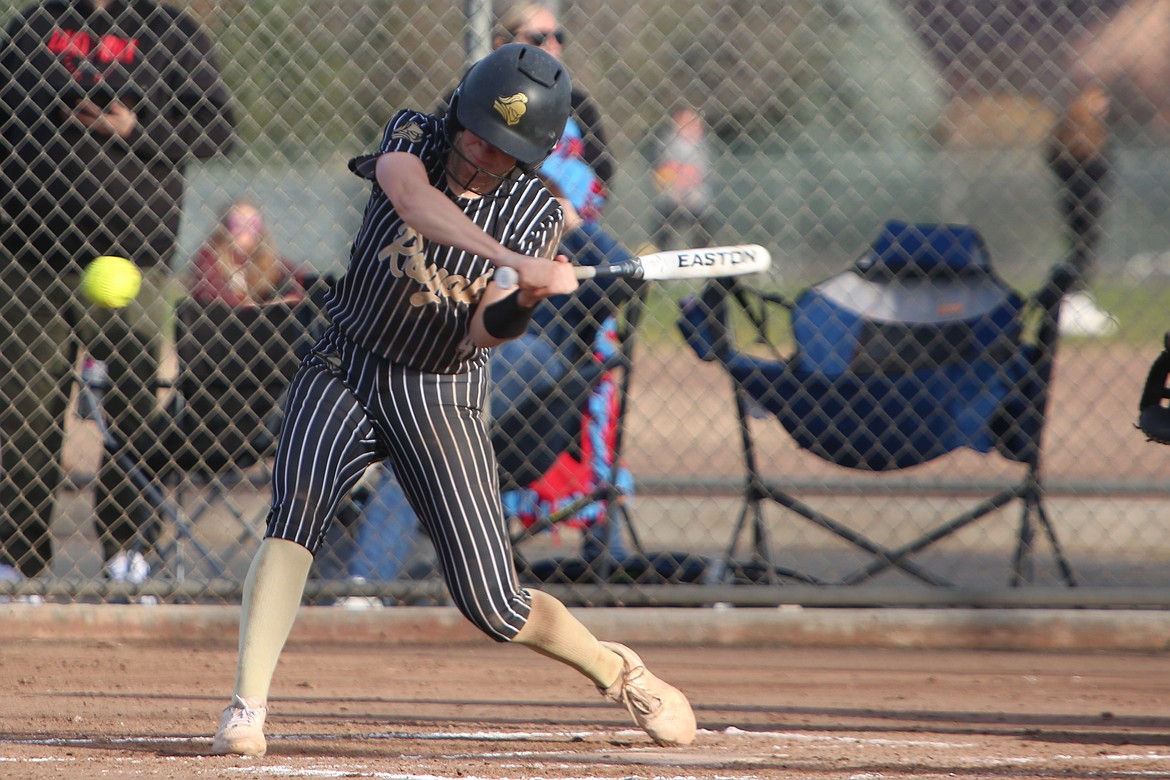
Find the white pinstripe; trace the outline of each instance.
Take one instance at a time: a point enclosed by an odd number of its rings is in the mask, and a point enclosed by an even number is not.
[[[471,285],[493,269],[488,259],[425,240],[406,227],[382,189],[375,183],[352,249],[349,269],[334,289],[326,308],[334,324],[292,382],[276,461],[268,535],[297,542],[316,553],[341,500],[370,464],[388,457],[412,507],[429,532],[455,605],[479,628],[497,641],[511,640],[527,621],[531,601],[519,585],[500,504],[497,463],[481,413],[486,397],[486,349],[468,356],[460,352],[476,302],[467,296],[445,295],[418,304],[415,295],[442,277]],[[507,247],[531,256],[558,244],[562,218],[558,204],[535,177],[522,177],[503,185],[495,197],[477,199],[451,198],[469,218]],[[424,164],[432,185],[447,192],[444,162],[449,149],[444,118],[404,110],[394,117],[384,130],[379,151],[415,153]],[[413,272],[440,273],[428,282],[407,272],[408,263]]]
[[[388,456],[414,510],[431,535],[453,602],[470,621],[497,641],[508,641],[522,628],[529,614],[529,597],[519,586],[499,499],[497,464],[480,412],[486,399],[485,372],[447,375],[414,371],[369,354],[331,331],[293,380],[274,468],[273,506],[269,516],[268,535],[296,542],[316,553],[340,502],[370,464]]]
[[[448,298],[425,306],[411,305],[410,296],[423,288],[416,281],[394,276],[394,264],[404,262],[399,252],[384,258],[383,252],[402,236],[405,226],[382,189],[375,182],[351,251],[349,270],[334,289],[326,306],[331,319],[353,342],[406,366],[442,373],[453,373],[482,367],[487,362],[487,350],[477,349],[469,357],[459,352],[473,308],[469,303]],[[449,146],[446,142],[446,123],[442,118],[411,111],[400,111],[384,129],[380,151],[416,154],[424,164],[432,185],[448,194],[469,219],[509,248],[528,255],[551,252],[559,239],[561,216],[558,204],[536,177],[523,177],[501,185],[501,190],[489,198],[456,198],[447,187],[444,163]],[[493,269],[489,259],[424,240],[420,248],[428,266],[475,282]],[[417,126],[420,135],[396,131]]]

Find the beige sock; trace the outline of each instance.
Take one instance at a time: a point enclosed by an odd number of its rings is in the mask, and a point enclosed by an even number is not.
[[[266,538],[251,565],[244,584],[239,643],[239,657],[234,692],[236,696],[266,702],[278,659],[295,620],[313,557],[305,547],[287,540]]]
[[[530,591],[532,606],[528,622],[512,641],[529,647],[542,654],[566,664],[581,672],[602,688],[607,688],[615,682],[622,673],[624,662],[616,653],[603,647],[587,628],[571,614],[561,602],[548,594],[534,590]]]

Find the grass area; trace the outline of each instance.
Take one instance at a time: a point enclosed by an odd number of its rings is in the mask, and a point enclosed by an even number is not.
[[[689,295],[698,294],[702,284],[685,282],[654,283],[650,290],[637,334],[637,346],[645,348],[683,347],[684,343],[676,324],[679,314],[679,301]],[[769,334],[780,346],[790,342],[787,312],[774,307],[769,323]],[[749,327],[748,319],[736,308],[732,314],[736,316],[737,332]],[[783,289],[775,290],[789,296],[798,291]]]
[[[1120,343],[1155,347],[1161,345],[1164,334],[1170,330],[1170,280],[1160,280],[1138,286],[1120,279],[1102,279],[1093,284],[1092,290],[1099,306],[1118,317],[1121,324],[1119,333],[1105,339],[1065,337],[1066,343]],[[651,288],[637,335],[638,345],[643,348],[658,348],[684,345],[675,323],[679,315],[678,301],[686,295],[695,294],[701,287],[697,284],[676,282],[655,285]],[[778,307],[771,307],[768,332],[783,354],[791,352],[791,336],[787,313]],[[790,297],[799,293],[800,289],[780,288],[774,291]],[[740,316],[736,332],[747,333],[747,319]],[[1031,291],[1035,286],[1020,286],[1024,292]]]
[[[1160,344],[1164,335],[1170,328],[1170,281],[1158,280],[1139,286],[1113,279],[1101,279],[1093,284],[1092,289],[1100,307],[1118,317],[1121,325],[1120,332],[1111,340],[1134,344]]]

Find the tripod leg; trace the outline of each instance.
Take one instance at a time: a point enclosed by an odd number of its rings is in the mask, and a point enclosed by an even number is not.
[[[1023,504],[1016,548],[1013,558],[1012,576],[1010,583],[1011,587],[1017,587],[1024,582],[1031,582],[1034,575],[1033,558],[1033,552],[1035,532],[1032,517],[1035,501],[1034,493],[1028,492],[1022,497]]]
[[[1041,500],[1037,496],[1035,505],[1037,517],[1052,547],[1053,555],[1065,583],[1072,588],[1077,584],[1070,564],[1064,554],[1060,545],[1050,518]]]
[[[739,546],[739,540],[745,526],[747,519],[748,513],[754,510],[758,516],[759,510],[759,500],[748,497],[742,507],[736,521],[725,555],[726,560],[730,564],[734,559]]]

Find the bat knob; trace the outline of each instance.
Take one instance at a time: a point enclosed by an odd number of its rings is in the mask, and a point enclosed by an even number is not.
[[[498,287],[502,289],[510,289],[518,283],[519,277],[518,272],[514,269],[510,267],[498,267],[495,272],[493,278]]]

